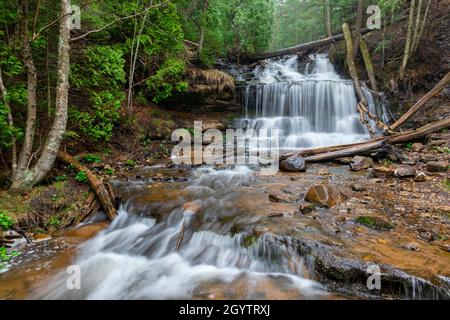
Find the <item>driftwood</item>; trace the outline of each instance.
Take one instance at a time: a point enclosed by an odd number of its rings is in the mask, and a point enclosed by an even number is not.
[[[393,144],[404,143],[420,139],[428,135],[449,127],[450,127],[450,119],[443,119],[445,120],[426,125],[418,129],[396,134],[389,136],[376,139],[366,142],[343,146],[336,146],[317,149],[319,152],[314,152],[305,150],[299,153],[300,156],[303,156],[306,162],[322,162],[335,160],[341,158],[354,156],[381,149]]]
[[[365,65],[368,77],[373,91],[378,92],[378,88],[375,76],[374,68],[372,62],[371,56],[365,40],[364,38],[361,38],[359,46]]]
[[[177,252],[180,251],[182,242],[183,242],[185,231],[186,225],[185,221],[183,221],[179,236],[178,241],[177,239],[176,250]]]
[[[85,172],[88,179],[89,184],[95,193],[100,203],[108,218],[108,219],[113,220],[117,215],[116,207],[115,207],[113,199],[108,191],[108,189],[98,177],[87,168],[71,156],[66,153],[62,151],[58,151],[58,158],[63,162],[70,165],[74,166],[77,170]]]
[[[391,126],[391,130],[395,131],[408,121],[408,120],[424,107],[434,96],[438,95],[441,91],[445,89],[447,85],[450,81],[450,71],[444,77],[435,87],[418,101],[415,105],[411,107],[412,108],[396,122]]]

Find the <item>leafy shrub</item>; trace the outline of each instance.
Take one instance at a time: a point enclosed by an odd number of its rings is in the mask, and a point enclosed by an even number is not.
[[[6,212],[2,211],[0,211],[0,228],[1,228],[5,231],[9,230],[15,223],[14,219],[9,216]]]
[[[76,175],[75,179],[77,182],[84,183],[88,182],[88,178],[86,172],[82,171],[81,171]]]
[[[131,168],[137,167],[135,166],[137,165],[136,162],[134,160],[130,159],[131,160],[127,160],[125,163],[125,165]]]
[[[93,46],[84,50],[85,59],[85,63],[81,64],[74,64],[72,67],[71,79],[73,86],[79,88],[88,93],[88,97],[91,104],[89,110],[81,110],[71,107],[69,111],[70,125],[76,129],[89,139],[95,141],[99,140],[110,141],[114,124],[119,120],[120,116],[119,112],[121,104],[125,97],[122,91],[122,86],[125,82],[125,71],[124,73],[125,62],[122,50],[119,48],[108,46]]]
[[[87,154],[82,157],[82,161],[89,163],[100,163],[102,162],[102,158],[100,156],[92,154]]]

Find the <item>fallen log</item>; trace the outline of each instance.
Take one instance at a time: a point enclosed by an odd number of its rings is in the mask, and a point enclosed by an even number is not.
[[[63,151],[58,151],[58,159],[67,164],[74,166],[77,170],[85,172],[89,183],[91,187],[95,193],[100,203],[108,218],[108,219],[113,220],[117,216],[117,212],[115,207],[114,202],[109,193],[107,188],[99,178],[87,168],[71,156]]]
[[[275,58],[275,57],[298,53],[298,52],[312,49],[319,48],[326,45],[332,44],[338,41],[344,40],[344,34],[338,34],[338,35],[299,45],[271,52],[261,53],[261,54],[250,57],[244,59],[244,62],[248,62],[250,63],[271,58]],[[367,28],[361,30],[361,34],[365,34],[374,30]]]
[[[341,158],[355,156],[387,147],[389,145],[408,142],[420,139],[443,129],[450,127],[450,119],[445,119],[438,122],[428,124],[418,129],[396,134],[389,136],[380,138],[366,142],[352,145],[342,146],[336,146],[320,149],[321,153],[316,153],[316,154],[304,157],[305,161],[310,163],[313,162],[321,162],[332,161]]]
[[[401,127],[404,124],[413,116],[425,106],[434,96],[438,95],[441,91],[445,89],[447,85],[450,81],[450,72],[448,72],[443,78],[435,87],[419,100],[416,104],[412,106],[410,110],[406,113],[397,121],[391,126],[391,130],[394,131]]]

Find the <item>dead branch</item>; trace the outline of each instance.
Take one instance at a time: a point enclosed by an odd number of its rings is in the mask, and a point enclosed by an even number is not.
[[[418,101],[415,105],[411,107],[412,108],[396,122],[391,126],[391,131],[395,131],[399,128],[406,122],[426,105],[431,99],[437,95],[443,90],[444,90],[447,85],[450,81],[450,72],[448,72],[438,84],[430,91]]]
[[[58,158],[63,162],[70,165],[74,166],[77,170],[85,172],[91,187],[97,196],[104,210],[108,217],[108,219],[113,220],[117,216],[117,212],[113,200],[108,192],[108,190],[100,179],[91,171],[71,156],[66,153],[62,151],[58,151]]]

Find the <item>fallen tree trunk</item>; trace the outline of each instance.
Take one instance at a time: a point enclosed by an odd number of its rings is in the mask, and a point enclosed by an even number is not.
[[[261,54],[250,57],[244,59],[244,62],[254,62],[267,59],[285,55],[299,53],[297,52],[318,48],[327,45],[332,44],[338,41],[344,40],[344,34],[339,34],[334,36],[307,43],[292,47],[286,48],[279,50],[271,52],[261,53]],[[361,34],[365,34],[375,30],[367,28],[361,30]]]
[[[356,156],[385,147],[389,145],[400,143],[404,143],[420,139],[428,135],[449,127],[450,127],[450,119],[444,119],[444,120],[430,124],[424,126],[415,130],[397,134],[390,136],[376,139],[368,142],[344,146],[335,146],[327,148],[320,148],[321,153],[316,153],[316,154],[304,157],[306,162],[322,162],[335,160],[340,158]]]
[[[95,193],[109,220],[113,220],[117,216],[117,212],[112,198],[107,189],[101,180],[91,171],[71,156],[66,153],[62,151],[58,151],[58,158],[63,162],[70,165],[74,166],[77,170],[85,172],[91,187]]]
[[[429,92],[424,96],[406,113],[396,122],[391,126],[391,130],[394,131],[401,127],[404,124],[413,116],[425,106],[431,99],[437,95],[443,90],[445,89],[447,85],[450,81],[450,72],[448,72],[440,82]]]

